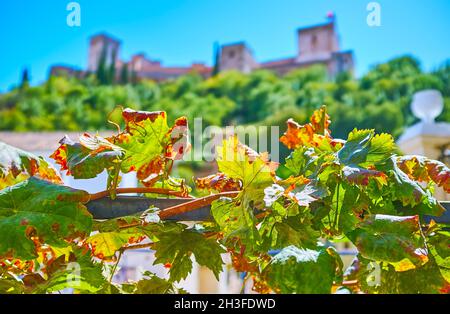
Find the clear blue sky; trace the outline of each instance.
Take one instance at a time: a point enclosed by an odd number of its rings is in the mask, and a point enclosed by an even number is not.
[[[25,66],[30,69],[33,85],[45,80],[50,65],[57,63],[69,64],[86,68],[88,37],[103,30],[122,40],[121,58],[127,59],[135,52],[145,52],[148,56],[162,60],[165,65],[187,65],[194,61],[212,62],[212,48],[215,41],[226,43],[243,40],[247,41],[253,49],[258,61],[274,59],[291,56],[296,53],[296,43],[295,30],[299,27],[324,22],[326,13],[333,10],[336,14],[342,49],[354,49],[357,65],[357,75],[364,73],[374,64],[402,54],[412,54],[418,57],[427,71],[450,57],[450,0],[380,0],[382,19],[381,27],[371,28],[366,25],[366,6],[369,0],[134,0],[77,0],[81,7],[81,27],[68,27],[66,23],[66,6],[69,0],[11,0],[0,3],[0,93],[19,81],[21,70]]]

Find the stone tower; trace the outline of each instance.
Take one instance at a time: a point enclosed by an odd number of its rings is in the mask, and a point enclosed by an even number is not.
[[[232,70],[232,69],[240,71],[244,73],[248,73],[257,68],[258,64],[254,59],[253,54],[251,50],[244,41],[237,43],[225,45],[221,46],[220,63],[220,71]]]
[[[332,55],[340,50],[338,36],[335,27],[335,22],[334,18],[329,20],[327,23],[305,28],[301,28],[297,30],[298,44],[297,62],[306,62],[311,60],[329,59]]]
[[[336,28],[335,16],[330,16],[326,23],[310,27],[297,29],[298,45],[298,51],[296,59],[296,62],[301,64],[316,63],[322,63],[326,65],[329,73],[333,77],[342,72],[353,72],[354,64],[353,53],[350,51],[340,51],[339,38]]]
[[[97,70],[99,62],[103,54],[105,54],[106,62],[109,66],[112,62],[117,63],[119,57],[120,41],[117,40],[105,34],[99,34],[91,37],[90,42],[88,56],[88,71],[93,72]]]

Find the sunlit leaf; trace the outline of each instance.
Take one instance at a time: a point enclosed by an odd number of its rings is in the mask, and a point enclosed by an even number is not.
[[[316,147],[330,151],[332,151],[335,146],[339,148],[342,144],[338,141],[334,141],[331,137],[329,128],[330,122],[329,117],[326,111],[326,107],[322,107],[314,112],[310,120],[311,122],[304,125],[300,125],[292,119],[287,120],[287,130],[280,139],[280,142],[287,146],[290,149],[295,149],[302,146],[311,147]]]
[[[103,232],[91,236],[86,239],[86,243],[90,245],[92,251],[95,256],[101,259],[107,259],[113,257],[117,251],[127,244],[136,243],[140,242],[142,239],[142,235],[137,233]]]
[[[428,250],[425,244],[425,240],[421,229],[418,216],[403,216],[376,215],[367,219],[358,225],[358,228],[348,234],[348,236],[356,246],[361,255],[366,258],[378,261],[382,261],[390,263],[395,267],[397,271],[404,271],[418,267],[428,262]]]
[[[395,146],[392,136],[387,134],[375,134],[373,130],[355,130],[350,133],[346,142],[342,148],[338,152],[338,157],[341,163],[348,165],[370,166],[385,162],[389,159],[394,152]]]
[[[411,178],[417,181],[424,182],[428,182],[433,181],[439,186],[443,188],[447,193],[450,193],[450,169],[443,163],[435,160],[431,160],[423,156],[406,155],[408,156],[402,156],[397,158],[397,163],[400,169],[405,173]]]
[[[144,272],[145,277],[135,284],[135,290],[131,292],[138,294],[156,294],[179,293],[183,293],[184,290],[176,288],[173,283],[167,280],[160,278],[154,274],[148,272]]]
[[[358,185],[367,186],[369,182],[369,179],[373,179],[377,181],[380,185],[387,185],[387,176],[383,172],[375,170],[367,169],[362,168],[358,167],[345,166],[342,171],[344,177],[349,183]]]
[[[365,293],[400,294],[428,294],[447,293],[450,286],[449,282],[443,278],[436,263],[431,256],[430,261],[420,267],[404,271],[399,272],[395,270],[394,266],[390,265],[386,267],[377,262],[366,259],[359,255],[357,260],[349,267],[353,268],[346,271],[346,280],[356,279],[358,282],[358,287],[352,287],[359,289]]]
[[[224,173],[218,173],[216,174],[210,175],[206,177],[200,178],[195,178],[195,183],[198,189],[203,189],[217,191],[217,192],[236,191],[241,189],[241,182],[232,178],[227,177]]]
[[[169,264],[170,281],[173,282],[183,279],[191,272],[192,266],[191,255],[195,256],[195,259],[198,264],[205,266],[212,270],[217,279],[222,269],[222,261],[221,254],[226,252],[220,246],[215,239],[207,239],[201,234],[197,232],[189,230],[185,230],[180,233],[176,232],[170,232],[164,233],[159,236],[159,241],[155,243],[154,249],[156,258],[155,263]]]
[[[309,293],[318,294],[331,293],[331,289],[334,281],[339,276],[342,271],[342,263],[339,256],[334,249],[330,248],[307,249],[294,246],[289,246],[273,257],[271,263],[263,270],[270,284],[277,292],[286,293]]]
[[[164,170],[168,160],[180,159],[189,147],[187,132],[188,132],[188,127],[186,118],[178,118],[173,127],[169,128],[165,112],[152,112],[134,111],[130,109],[126,109],[121,113],[126,122],[126,132],[120,134],[112,138],[111,141],[124,150],[125,154],[121,167],[122,171],[126,173],[132,171],[136,171],[138,179],[142,180],[145,185],[151,186],[153,182],[152,178],[161,174]]]
[[[80,136],[80,143],[73,142],[67,135],[62,139],[61,139],[59,148],[50,156],[61,166],[61,170],[66,170],[68,175],[72,175],[75,179],[84,179],[93,178],[104,171],[114,167],[121,162],[124,153],[121,148],[109,142],[105,139],[98,136],[93,136],[86,133]]]
[[[410,179],[397,165],[395,156],[394,155],[388,163],[390,169],[386,173],[390,176],[391,188],[390,190],[395,199],[399,199],[404,206],[411,206],[414,214],[424,214],[436,216],[440,216],[445,210],[431,194],[430,190],[427,190],[421,187],[419,183]]]
[[[217,160],[219,171],[223,173],[227,176],[235,180],[239,180],[242,185],[242,192],[245,196],[246,200],[255,202],[255,205],[262,204],[262,200],[264,196],[264,189],[273,183],[277,164],[273,162],[269,161],[267,153],[259,154],[248,147],[238,142],[237,137],[231,137],[224,141],[222,146],[217,147]]]
[[[225,239],[235,237],[239,237],[244,243],[253,244],[259,237],[254,223],[255,219],[253,209],[244,205],[242,201],[241,201],[223,197],[211,203],[211,212]]]
[[[33,177],[16,185],[3,189],[0,193],[0,256],[13,256],[18,258],[29,259],[36,257],[35,247],[32,237],[36,237],[42,242],[57,246],[66,246],[64,239],[69,240],[86,235],[91,231],[92,217],[83,204],[89,200],[89,194],[84,191],[53,184]]]
[[[35,176],[53,183],[61,184],[62,180],[56,170],[46,161],[42,158],[1,142],[0,143],[0,190],[6,187],[22,181],[31,176]]]

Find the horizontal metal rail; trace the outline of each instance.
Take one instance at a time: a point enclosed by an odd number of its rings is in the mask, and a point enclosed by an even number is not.
[[[163,211],[166,208],[192,201],[192,199],[176,198],[150,198],[138,196],[119,196],[113,200],[108,197],[103,198],[89,202],[86,206],[95,219],[108,219],[137,214],[142,212],[152,207],[155,207]],[[212,217],[210,212],[211,208],[209,204],[193,211],[187,212],[167,218],[167,220],[182,221],[211,221]],[[446,210],[442,216],[438,217],[425,216],[424,219],[427,223],[432,219],[439,223],[450,224],[450,202],[440,202]]]
[[[107,197],[91,201],[86,205],[89,211],[95,219],[109,219],[138,214],[143,212],[151,207],[155,207],[161,210],[177,205],[192,201],[192,199],[178,198],[150,198],[138,196],[119,196],[113,200]],[[166,220],[183,221],[209,221],[213,219],[210,213],[210,206],[208,205],[195,210],[170,217]]]

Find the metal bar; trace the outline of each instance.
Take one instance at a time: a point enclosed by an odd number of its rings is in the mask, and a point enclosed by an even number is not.
[[[152,207],[155,207],[161,210],[173,206],[192,201],[192,199],[174,198],[149,198],[137,196],[119,196],[113,200],[108,197],[103,198],[89,202],[86,206],[95,219],[108,219],[137,214],[142,212]],[[212,217],[210,213],[210,206],[204,206],[194,211],[188,212],[170,217],[166,220],[183,221],[211,221]]]
[[[114,200],[107,197],[89,202],[86,206],[95,219],[108,219],[141,213],[151,207],[155,207],[161,210],[176,205],[191,201],[193,199],[173,198],[149,198],[138,196],[119,196]],[[181,221],[211,221],[212,217],[210,211],[210,206],[209,205],[200,208],[194,211],[189,212],[170,217],[168,220]],[[440,202],[446,210],[443,215],[439,217],[429,216],[425,216],[424,219],[427,223],[432,219],[439,223],[443,223],[450,224],[450,202]]]

